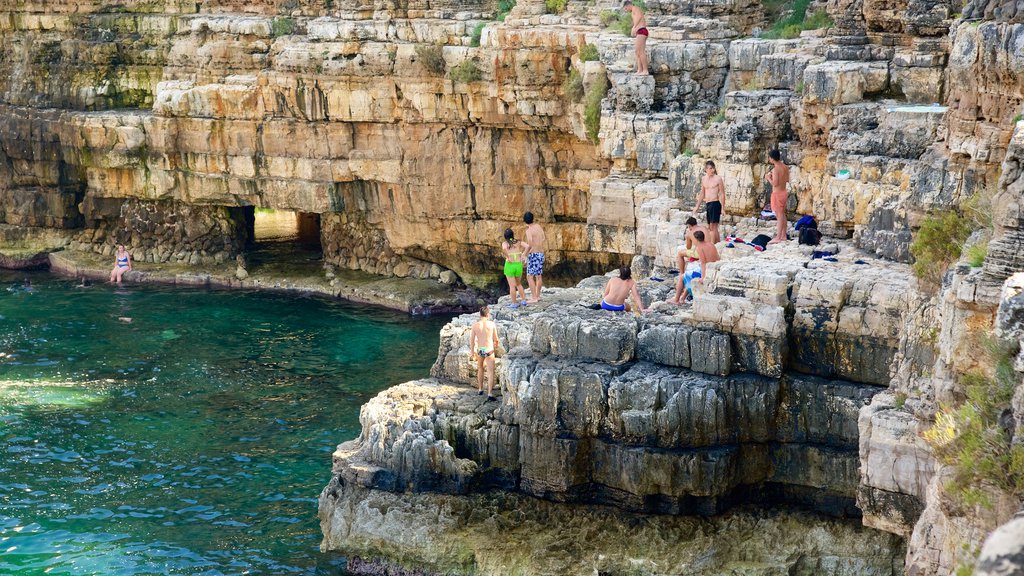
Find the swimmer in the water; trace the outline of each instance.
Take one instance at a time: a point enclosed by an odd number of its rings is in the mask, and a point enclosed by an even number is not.
[[[87,288],[92,286],[91,282],[84,276],[82,276],[78,285],[76,285],[76,288]]]

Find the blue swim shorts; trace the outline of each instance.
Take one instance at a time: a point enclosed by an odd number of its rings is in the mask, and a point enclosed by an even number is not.
[[[534,276],[538,276],[542,275],[544,260],[544,253],[535,252],[527,254],[527,275]]]

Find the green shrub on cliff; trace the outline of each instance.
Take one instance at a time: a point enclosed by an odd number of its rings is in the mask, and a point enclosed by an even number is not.
[[[770,39],[791,39],[799,37],[800,33],[805,30],[811,30],[831,27],[835,23],[824,9],[816,11],[808,18],[807,11],[810,5],[810,0],[793,0],[791,4],[780,2],[771,3],[770,9],[766,4],[766,14],[779,18],[771,28],[761,36]],[[784,17],[779,17],[783,14],[789,14]]]
[[[593,82],[586,92],[585,98],[584,121],[588,138],[593,143],[597,143],[600,129],[601,109],[601,103],[607,93],[608,87],[605,78],[599,78],[597,81]]]
[[[445,69],[445,62],[443,56],[442,47],[439,45],[419,45],[415,47],[418,60],[428,72],[434,75],[440,75],[444,73]]]
[[[957,406],[943,405],[935,415],[935,425],[924,433],[925,440],[930,444],[939,460],[952,468],[953,474],[945,489],[961,505],[969,507],[979,506],[988,508],[992,506],[987,489],[995,488],[1019,497],[1024,497],[1024,445],[1010,443],[1010,433],[1002,421],[1009,410],[1017,379],[1011,362],[1017,351],[1016,345],[993,340],[984,343],[983,360],[990,364],[991,376],[978,372],[965,375],[959,380],[966,394],[965,400]]]
[[[578,71],[573,69],[566,78],[562,86],[564,95],[572,102],[577,103],[581,101],[585,92],[582,77]]]
[[[564,12],[567,4],[567,0],[545,0],[545,5],[547,13],[552,14],[560,14]]]
[[[450,76],[453,81],[465,83],[478,81],[482,79],[482,74],[476,63],[471,60],[466,60],[453,67],[450,72]]]
[[[916,276],[932,286],[938,286],[947,268],[961,256],[963,244],[969,236],[971,231],[967,221],[954,211],[948,211],[941,214],[931,214],[925,218],[910,245],[910,251],[915,259],[913,267]]]
[[[515,6],[517,1],[513,0],[499,0],[498,5],[498,10],[495,16],[495,20],[503,22],[508,15]]]
[[[594,61],[598,61],[600,57],[598,49],[595,45],[589,43],[584,45],[582,49],[580,50],[579,57],[582,62]]]
[[[296,26],[295,20],[289,17],[276,17],[271,21],[272,36],[275,38],[292,34],[295,30]]]
[[[487,22],[479,22],[474,28],[472,32],[471,37],[470,45],[473,47],[479,47],[481,42],[482,32],[486,26]]]

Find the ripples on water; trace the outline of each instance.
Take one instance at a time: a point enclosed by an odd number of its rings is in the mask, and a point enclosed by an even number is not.
[[[344,559],[318,553],[320,536],[315,499],[329,478],[330,456],[337,442],[357,436],[359,406],[386,386],[425,375],[436,354],[440,318],[424,319],[321,300],[265,294],[133,287],[117,290],[102,285],[78,290],[71,282],[35,275],[31,293],[16,289],[25,275],[0,274],[0,516],[0,574],[338,574]]]

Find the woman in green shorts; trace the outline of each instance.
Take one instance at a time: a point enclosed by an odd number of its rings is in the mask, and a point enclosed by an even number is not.
[[[511,301],[510,308],[516,308],[520,306],[517,300],[517,291],[522,294],[522,306],[526,305],[525,291],[519,282],[523,272],[523,255],[528,252],[529,246],[524,242],[515,240],[512,229],[506,229],[504,233],[505,240],[502,244],[502,250],[505,257],[504,274],[508,282]]]

